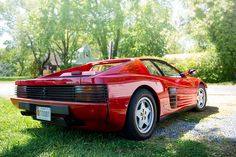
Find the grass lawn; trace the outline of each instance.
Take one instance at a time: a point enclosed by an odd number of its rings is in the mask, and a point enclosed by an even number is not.
[[[229,82],[225,82],[215,83],[207,83],[207,85],[236,85],[236,81],[227,81]]]
[[[27,76],[13,76],[9,77],[0,77],[0,81],[12,81],[21,80],[30,79],[33,77]]]
[[[221,155],[224,151],[223,145],[213,145],[212,143],[208,143],[204,141],[197,141],[192,139],[186,140],[180,138],[176,139],[170,139],[163,137],[152,137],[151,139],[144,141],[131,141],[124,139],[113,133],[98,133],[67,129],[55,126],[42,126],[41,123],[33,120],[29,117],[25,117],[21,116],[19,110],[12,105],[9,100],[0,98],[0,156],[44,156],[107,156],[147,156],[145,157],[154,156],[178,156],[182,157],[195,156],[201,157],[206,156],[216,156]]]

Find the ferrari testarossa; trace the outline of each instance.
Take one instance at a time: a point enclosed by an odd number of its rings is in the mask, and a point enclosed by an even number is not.
[[[36,79],[16,81],[17,89],[17,97],[11,99],[12,103],[19,108],[22,109],[21,114],[27,116],[32,116],[34,119],[68,127],[100,131],[120,131],[126,137],[130,139],[142,140],[150,137],[154,131],[157,122],[174,113],[193,108],[198,111],[203,111],[206,106],[207,97],[206,92],[207,85],[200,79],[186,76],[193,75],[197,72],[193,69],[185,73],[182,73],[174,67],[167,63],[161,60],[144,58],[126,58],[124,59],[117,59],[98,61],[64,70],[45,76]]]

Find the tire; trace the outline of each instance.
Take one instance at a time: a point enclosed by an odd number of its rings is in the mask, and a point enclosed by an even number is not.
[[[132,96],[128,109],[124,128],[122,132],[122,135],[126,138],[134,140],[143,140],[151,137],[155,129],[157,118],[157,108],[156,103],[153,97],[152,93],[145,89],[140,89]]]
[[[200,84],[198,88],[197,97],[197,103],[195,109],[195,110],[201,112],[199,111],[204,111],[206,109],[207,95],[206,90],[204,86],[205,85]]]

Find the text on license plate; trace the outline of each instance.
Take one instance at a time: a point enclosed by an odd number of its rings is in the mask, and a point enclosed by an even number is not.
[[[51,121],[51,108],[47,107],[44,107],[36,106],[36,118],[40,120],[42,120]]]

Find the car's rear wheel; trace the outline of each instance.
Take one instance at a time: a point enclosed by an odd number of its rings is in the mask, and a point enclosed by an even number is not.
[[[205,85],[200,84],[198,88],[197,99],[197,104],[195,109],[198,111],[201,111],[205,110],[206,106],[207,98],[206,90],[204,86]]]
[[[127,138],[137,140],[143,140],[149,138],[152,134],[154,130],[156,125],[157,115],[157,109],[155,101],[153,97],[152,93],[145,89],[139,89],[132,97],[129,106],[127,114],[125,126],[123,130],[123,135]]]

